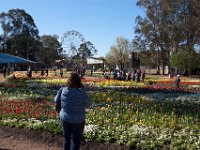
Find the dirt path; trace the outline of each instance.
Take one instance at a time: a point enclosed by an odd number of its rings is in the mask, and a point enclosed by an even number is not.
[[[30,131],[29,133],[28,131],[23,129],[19,129],[8,127],[0,126],[0,150],[59,150],[61,149],[61,145],[60,148],[55,142],[54,144],[52,140],[54,140],[53,138],[51,139],[47,139],[45,138],[51,137],[50,134],[46,133],[41,134],[40,132]],[[38,138],[37,136],[38,134]]]
[[[1,126],[0,124],[0,150],[61,150],[62,148],[62,143],[63,139],[62,135],[53,134],[48,132],[31,130],[25,129],[20,129],[12,127],[6,126]],[[94,142],[82,142],[80,150],[128,150],[124,147],[116,144],[108,143],[102,143],[96,142],[92,141]]]

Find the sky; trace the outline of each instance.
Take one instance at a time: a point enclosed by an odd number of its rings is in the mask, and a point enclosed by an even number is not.
[[[79,32],[83,36],[86,41],[90,41],[94,45],[98,52],[95,56],[98,57],[105,56],[109,51],[111,46],[115,44],[117,37],[122,37],[126,38],[130,41],[134,38],[135,18],[139,15],[144,17],[144,10],[136,6],[137,0],[0,0],[0,12],[7,12],[11,9],[17,9],[15,8],[23,9],[33,18],[36,25],[39,30],[39,35],[58,35],[61,39],[67,31],[75,30]],[[0,29],[0,34],[2,34],[2,29]]]

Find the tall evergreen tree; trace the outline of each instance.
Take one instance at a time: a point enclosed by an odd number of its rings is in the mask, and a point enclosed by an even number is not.
[[[29,58],[31,55],[35,55],[36,51],[38,50],[37,45],[39,38],[39,32],[36,26],[32,17],[22,9],[11,9],[6,13],[4,12],[0,13],[0,21],[3,32],[3,36],[6,46],[5,52],[12,54],[21,56],[25,58]]]
[[[49,66],[52,66],[55,61],[55,60],[63,58],[62,57],[62,52],[63,50],[61,46],[62,46],[58,40],[58,36],[54,35],[53,36],[49,35],[44,35],[40,37],[42,45],[42,46],[39,52],[38,53],[38,57],[40,60],[40,61]]]
[[[137,46],[138,49],[143,50],[148,50],[153,49],[157,51],[157,55],[156,58],[158,67],[159,65],[163,65],[163,69],[165,65],[169,65],[169,60],[173,52],[176,52],[184,48],[187,48],[192,51],[199,45],[200,21],[200,10],[199,12],[200,5],[200,1],[196,0],[175,0],[177,1],[169,0],[138,0],[137,3],[138,6],[144,8],[146,12],[146,17],[143,18],[139,15],[136,20],[137,24],[135,31],[136,35],[135,39],[133,40],[133,44]]]
[[[81,58],[83,65],[86,63],[86,59],[93,56],[93,55],[97,53],[97,50],[93,44],[89,41],[86,42],[81,44],[79,48],[78,49],[78,56]]]

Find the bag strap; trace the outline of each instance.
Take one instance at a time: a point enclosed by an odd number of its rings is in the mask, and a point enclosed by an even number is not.
[[[63,88],[64,87],[61,87],[58,92],[59,94],[60,95],[61,95]]]

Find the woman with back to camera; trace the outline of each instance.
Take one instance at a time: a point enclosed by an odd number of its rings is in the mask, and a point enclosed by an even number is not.
[[[82,85],[81,80],[78,74],[74,73],[72,73],[67,82],[67,87],[63,87],[58,91],[56,97],[55,95],[54,101],[57,106],[60,102],[61,104],[60,117],[61,126],[63,131],[64,140],[63,147],[64,145],[64,150],[78,150],[80,146],[81,141],[84,127],[85,123],[85,115],[86,113],[85,108],[90,106],[89,98],[87,94]]]

